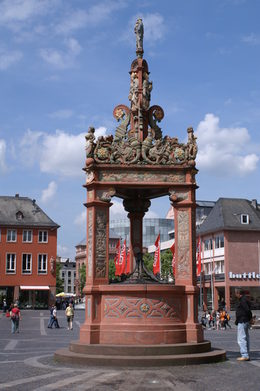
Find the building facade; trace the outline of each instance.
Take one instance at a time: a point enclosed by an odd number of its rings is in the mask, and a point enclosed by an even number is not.
[[[160,233],[161,242],[169,240],[169,232],[174,229],[174,221],[169,218],[143,218],[143,247],[147,248],[152,245],[153,245],[159,233]],[[130,226],[130,222],[128,218],[123,219],[113,220],[110,221],[110,227],[122,240],[126,240],[127,244],[129,244]]]
[[[0,196],[0,292],[2,297],[6,297],[8,305],[14,301],[19,301],[20,307],[31,308],[46,308],[50,303],[55,301],[56,285],[56,276],[55,265],[57,253],[57,230],[59,226],[45,214],[41,208],[36,204],[35,200],[25,197],[21,197],[17,194],[15,197],[5,196]]]
[[[197,235],[201,238],[202,248],[202,271],[201,275],[198,279],[198,284],[201,291],[201,301],[203,300],[204,307],[218,308],[221,302],[225,302],[227,309],[234,309],[235,301],[235,288],[240,286],[244,288],[251,302],[252,309],[260,309],[260,207],[256,200],[220,198],[216,203],[211,212],[203,223],[197,230]]]
[[[76,292],[76,261],[68,258],[57,257],[57,261],[61,266],[60,273],[60,277],[62,280],[63,284],[64,292],[68,294],[75,294]]]

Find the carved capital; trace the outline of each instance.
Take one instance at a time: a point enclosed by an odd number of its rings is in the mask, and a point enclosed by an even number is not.
[[[177,190],[173,188],[170,188],[169,191],[170,195],[169,197],[170,201],[172,204],[178,202],[186,200],[188,200],[188,192],[183,191],[181,190]]]
[[[97,198],[101,201],[106,202],[110,202],[112,197],[114,196],[116,192],[115,188],[112,187],[108,189],[97,190]]]
[[[127,212],[134,213],[146,213],[148,210],[151,204],[150,200],[146,199],[136,198],[138,199],[125,199],[123,202],[124,207]]]

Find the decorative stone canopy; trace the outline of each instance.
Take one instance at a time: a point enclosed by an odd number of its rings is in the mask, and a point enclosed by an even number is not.
[[[180,143],[176,137],[163,136],[162,131],[159,125],[164,116],[164,111],[160,106],[156,105],[150,106],[152,83],[149,79],[148,63],[143,58],[143,32],[144,30],[142,20],[138,19],[135,26],[136,42],[136,52],[137,58],[131,63],[130,78],[130,89],[128,97],[130,102],[130,107],[123,104],[117,105],[113,111],[113,116],[119,123],[116,129],[114,137],[112,135],[106,136],[100,136],[95,142],[95,129],[90,127],[85,137],[86,141],[86,167],[91,165],[103,163],[108,164],[145,165],[169,165],[189,167],[195,166],[195,160],[197,152],[197,147],[196,138],[191,127],[187,128],[188,138],[188,143]]]

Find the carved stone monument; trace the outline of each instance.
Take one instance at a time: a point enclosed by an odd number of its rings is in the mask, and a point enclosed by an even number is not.
[[[196,203],[195,196],[196,185],[195,176],[197,172],[195,165],[197,150],[196,138],[192,128],[188,128],[187,143],[180,143],[176,137],[163,136],[159,125],[164,116],[164,110],[158,105],[150,106],[152,83],[149,78],[148,64],[143,58],[143,20],[138,19],[135,26],[137,58],[132,62],[130,73],[130,90],[129,94],[130,108],[122,104],[115,107],[113,114],[118,123],[114,136],[102,136],[95,140],[95,128],[90,127],[86,136],[86,170],[87,208],[87,256],[86,285],[84,289],[86,301],[85,323],[81,326],[79,341],[70,344],[70,348],[56,352],[55,356],[58,360],[79,362],[88,364],[151,365],[179,364],[222,360],[226,357],[224,351],[212,351],[209,342],[204,340],[202,328],[197,319],[198,301],[198,291],[196,283],[195,216]],[[121,198],[130,220],[130,245],[131,271],[135,269],[138,258],[142,251],[142,220],[150,205],[150,199],[167,196],[174,207],[175,227],[175,253],[176,261],[175,284],[162,284],[154,279],[146,280],[141,278],[114,284],[109,283],[109,260],[108,256],[109,232],[109,210],[113,196]]]

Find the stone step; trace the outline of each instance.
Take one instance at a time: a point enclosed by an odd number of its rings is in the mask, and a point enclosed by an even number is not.
[[[187,354],[202,353],[207,352],[211,350],[211,344],[209,341],[205,341],[198,343],[182,343],[176,344],[154,345],[124,345],[90,344],[85,344],[79,341],[74,341],[70,343],[69,350],[75,353],[90,355],[122,356],[153,356],[174,355]]]
[[[54,359],[59,362],[74,364],[85,366],[127,367],[151,367],[166,366],[189,365],[204,364],[223,361],[226,361],[226,351],[214,349],[208,352],[191,354],[166,355],[148,356],[127,356],[101,355],[82,354],[73,352],[68,349],[60,349],[55,352]]]

